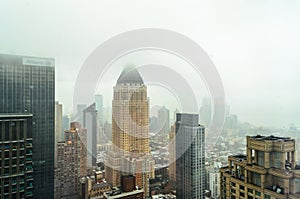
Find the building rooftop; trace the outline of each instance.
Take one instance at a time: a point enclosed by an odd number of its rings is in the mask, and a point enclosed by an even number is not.
[[[255,136],[250,136],[250,139],[260,141],[291,141],[293,140],[289,137],[284,137],[272,136],[274,135],[268,136],[257,135]]]
[[[96,189],[101,188],[99,189],[107,187],[111,187],[112,186],[108,183],[104,182],[96,184],[95,184],[91,187],[94,189]]]
[[[104,193],[104,195],[106,198],[113,199],[122,198],[124,197],[133,195],[138,194],[144,193],[144,190],[142,189],[136,190],[129,192],[122,192],[122,191],[118,189],[119,190],[114,190]]]
[[[131,65],[126,65],[128,66],[125,66],[120,76],[117,81],[117,85],[120,84],[135,83],[140,84],[144,84],[143,80],[138,71],[135,67]]]

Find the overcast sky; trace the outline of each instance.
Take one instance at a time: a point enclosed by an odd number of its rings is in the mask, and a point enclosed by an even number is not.
[[[63,103],[65,112],[71,112],[74,83],[81,66],[90,53],[103,42],[115,35],[123,32],[146,27],[168,29],[184,34],[198,43],[209,55],[215,64],[223,81],[226,97],[226,102],[230,105],[232,113],[236,113],[242,121],[247,121],[260,125],[288,126],[291,122],[300,125],[300,94],[299,90],[300,80],[300,39],[300,1],[253,0],[187,1],[161,0],[141,1],[122,0],[118,1],[111,0],[105,1],[98,0],[92,1],[66,1],[2,0],[0,4],[0,53],[7,53],[56,58],[56,99]],[[134,55],[124,60],[135,62]],[[108,96],[105,100],[105,104],[111,104]],[[115,78],[120,74],[116,71]]]

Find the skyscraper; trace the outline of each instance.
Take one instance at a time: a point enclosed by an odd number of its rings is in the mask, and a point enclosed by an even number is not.
[[[209,188],[211,192],[211,197],[215,199],[216,199],[220,197],[220,175],[219,170],[218,168],[214,168],[208,172],[209,174]]]
[[[256,136],[247,136],[247,155],[233,155],[228,157],[228,166],[220,169],[221,182],[220,183],[221,199],[240,198],[252,199],[257,198],[273,199],[277,198],[282,199],[300,199],[300,165],[296,166],[295,151],[295,140],[288,137],[264,136],[258,135]]]
[[[122,174],[133,174],[136,178],[136,185],[143,188],[146,196],[149,194],[149,178],[154,178],[154,162],[150,153],[149,140],[149,103],[147,95],[147,88],[136,68],[129,67],[125,67],[119,78],[115,87],[114,88],[114,92],[112,106],[112,135],[113,151],[109,151],[106,167],[106,176],[109,182],[114,186],[120,186],[120,179]]]
[[[158,111],[158,126],[159,132],[163,135],[167,136],[169,132],[170,128],[170,118],[169,114],[170,114],[168,109],[167,108],[163,106],[164,107],[161,107]]]
[[[63,136],[62,125],[62,103],[61,105],[58,101],[56,102],[55,103],[55,146],[60,140],[61,142],[64,138]],[[55,147],[55,168],[57,165],[57,147]]]
[[[97,115],[96,104],[94,103],[83,110],[83,126],[87,131],[87,153],[88,151],[87,159],[87,163],[89,167],[96,166],[97,154],[97,136],[98,126],[99,122],[97,122]]]
[[[80,183],[79,182],[79,178],[86,175],[86,149],[84,144],[84,140],[86,132],[85,130],[80,128],[79,122],[72,122],[70,129],[65,131],[65,136],[64,141],[57,142],[58,159],[57,163],[57,167],[55,171],[56,175],[55,182],[55,199],[66,198],[78,198],[79,194]]]
[[[32,115],[28,114],[0,114],[0,198],[33,198],[33,181],[32,154],[33,147],[32,144]]]
[[[200,125],[199,126],[198,115],[196,114],[177,113],[176,118],[176,159],[176,198],[181,199],[205,199],[204,195],[206,184],[206,177],[205,166],[205,130],[204,126]]]
[[[95,101],[96,105],[97,115],[98,119],[97,117],[98,122],[100,122],[100,126],[103,127],[104,121],[104,117],[103,102],[103,96],[101,95],[95,95]]]
[[[175,134],[176,136],[175,129],[175,124],[171,126],[171,130],[169,134],[169,146],[168,144],[169,150],[169,178],[172,182],[176,182],[176,139]]]
[[[33,140],[33,159],[34,195],[40,198],[53,198],[54,182],[54,114],[55,78],[54,59],[0,54],[0,113],[21,113],[32,114],[33,116],[32,136]]]

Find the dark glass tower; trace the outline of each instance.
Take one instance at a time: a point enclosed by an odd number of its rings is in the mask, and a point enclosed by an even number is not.
[[[33,180],[32,173],[33,175],[32,156],[32,115],[28,114],[24,115],[20,114],[0,114],[0,198],[4,199],[13,198],[33,198]]]
[[[55,77],[54,59],[32,57],[0,54],[0,113],[24,113],[33,115],[32,122],[33,154],[33,167],[34,189],[33,196],[44,199],[49,198],[53,199],[54,181],[54,115]]]

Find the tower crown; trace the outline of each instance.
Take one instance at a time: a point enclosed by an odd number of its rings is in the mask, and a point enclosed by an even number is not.
[[[132,65],[128,65],[126,66],[125,66],[122,72],[117,81],[117,85],[122,84],[133,83],[144,84],[143,80],[140,74],[137,69],[133,66]]]

